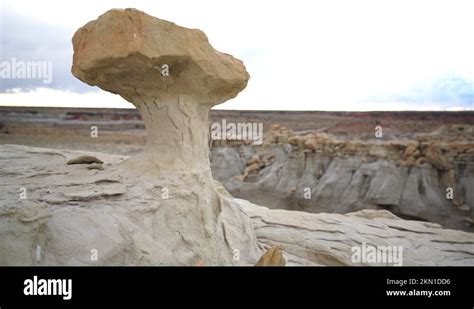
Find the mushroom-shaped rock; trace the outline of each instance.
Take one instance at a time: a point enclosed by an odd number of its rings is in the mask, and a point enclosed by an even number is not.
[[[88,23],[77,31],[73,38],[74,54],[72,72],[80,80],[121,96],[135,105],[143,117],[148,135],[148,144],[143,152],[122,162],[118,167],[113,166],[101,173],[103,177],[117,171],[128,190],[121,195],[126,199],[130,209],[129,221],[136,225],[130,234],[136,247],[147,252],[148,264],[181,265],[215,265],[254,264],[261,253],[250,219],[239,207],[234,199],[212,177],[209,160],[209,135],[208,114],[211,107],[236,96],[246,85],[249,77],[242,62],[213,49],[204,33],[199,30],[187,29],[166,21],[155,18],[135,9],[118,10],[114,9],[107,12],[94,21]],[[137,209],[153,209],[142,220]],[[154,196],[144,202],[139,200],[144,196]],[[235,252],[239,252],[239,260],[234,259]]]
[[[208,112],[211,107],[234,97],[246,86],[249,76],[242,62],[229,55],[216,51],[210,44],[205,34],[200,30],[184,28],[170,22],[153,17],[135,9],[113,9],[100,16],[97,20],[88,23],[77,31],[73,38],[74,53],[72,71],[77,78],[88,84],[119,95],[136,106],[143,118],[148,136],[148,144],[143,154],[132,160],[140,164],[131,164],[135,168],[142,167],[144,161],[152,162],[145,167],[147,171],[156,168],[160,170],[209,170],[208,149]]]

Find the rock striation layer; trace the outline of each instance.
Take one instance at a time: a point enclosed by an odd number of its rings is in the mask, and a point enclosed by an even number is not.
[[[212,211],[199,213],[198,200],[201,192],[209,189],[208,184],[195,178],[203,187],[183,188],[181,176],[177,177],[169,193],[169,200],[163,199],[163,183],[169,184],[171,180],[148,177],[139,179],[130,176],[117,167],[128,158],[100,153],[48,149],[14,145],[0,145],[0,265],[255,265],[266,249],[276,246],[281,246],[286,265],[361,265],[351,261],[352,248],[364,244],[375,246],[403,246],[403,265],[474,265],[474,234],[441,228],[438,224],[400,219],[386,210],[365,210],[348,214],[314,214],[296,211],[273,210],[231,197],[220,185],[214,184],[220,199],[215,202],[221,209],[216,218],[216,227],[207,224],[214,215]],[[86,164],[67,165],[67,161],[84,155],[91,155],[103,161],[104,170],[89,170]],[[214,247],[202,247],[203,239],[212,239]]]
[[[461,134],[441,135],[437,132],[415,136],[411,139],[371,140],[346,139],[319,132],[295,132],[279,125],[274,125],[266,132],[263,146],[252,146],[242,142],[229,141],[218,144],[212,149],[211,158],[214,177],[223,183],[227,190],[236,197],[247,199],[254,203],[274,208],[314,212],[346,213],[366,209],[386,209],[403,218],[433,222],[451,228],[474,231],[474,193],[471,189],[474,185],[474,127],[466,125],[453,130]]]

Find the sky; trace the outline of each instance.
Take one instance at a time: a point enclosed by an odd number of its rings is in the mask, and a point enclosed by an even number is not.
[[[111,1],[107,0],[53,1],[0,0],[0,73],[6,62],[21,61],[44,61],[52,64],[52,82],[47,84],[38,79],[16,79],[0,77],[0,105],[87,107],[134,107],[120,97],[87,85],[74,78],[70,72],[72,61],[72,36],[77,29],[112,8],[136,8],[156,17],[174,22],[184,27],[201,29],[205,32],[214,48],[243,60],[251,77],[247,87],[235,98],[214,108],[222,109],[267,110],[346,110],[353,111],[388,110],[474,110],[474,40],[471,33],[474,28],[474,1],[466,0],[431,1],[297,0],[235,0]]]

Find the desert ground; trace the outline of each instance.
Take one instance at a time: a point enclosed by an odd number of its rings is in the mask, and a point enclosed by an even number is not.
[[[0,142],[44,147],[97,151],[115,154],[130,155],[139,153],[146,144],[146,135],[140,113],[135,109],[90,109],[68,108],[0,107]],[[211,110],[209,122],[218,122],[225,118],[228,122],[240,123],[262,122],[266,133],[272,124],[279,124],[296,132],[314,131],[333,134],[342,139],[358,139],[367,140],[374,139],[375,126],[382,125],[384,134],[384,140],[401,139],[409,139],[417,134],[430,134],[438,129],[445,130],[438,137],[449,140],[454,136],[464,135],[472,141],[472,133],[462,131],[463,126],[474,124],[474,112],[333,112],[289,111],[253,111]],[[91,138],[91,126],[98,126],[100,133],[97,139]],[[456,129],[457,124],[461,127]]]

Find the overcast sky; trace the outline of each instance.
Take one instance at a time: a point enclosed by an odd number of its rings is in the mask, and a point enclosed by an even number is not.
[[[47,85],[38,80],[0,79],[0,105],[41,105],[91,107],[132,107],[120,97],[86,85],[74,78],[70,72],[72,57],[72,37],[76,29],[110,9],[132,7],[142,10],[151,15],[191,28],[198,28],[204,31],[215,48],[243,60],[251,76],[248,86],[238,97],[217,107],[231,109],[310,110],[473,110],[474,106],[474,1],[401,1],[376,1],[258,0],[212,1],[208,0],[128,1],[42,1],[0,0],[0,64],[4,61],[21,60],[51,61],[53,66],[53,82]]]

